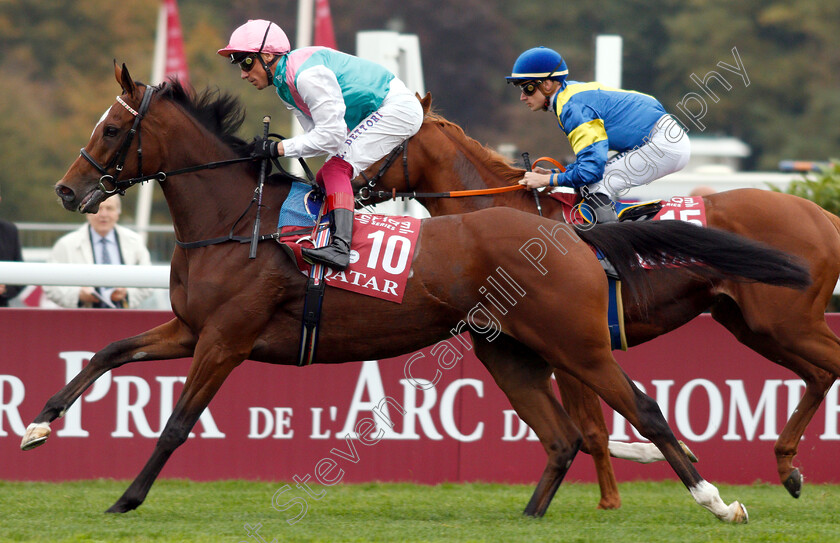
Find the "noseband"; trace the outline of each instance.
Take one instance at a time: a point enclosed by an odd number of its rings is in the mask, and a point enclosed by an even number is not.
[[[151,86],[147,86],[138,111],[129,106],[119,95],[115,99],[135,117],[133,124],[121,146],[107,165],[103,166],[83,148],[80,151],[80,156],[87,160],[101,175],[99,182],[99,189],[108,196],[117,192],[124,194],[126,188],[130,187],[132,183],[122,183],[118,181],[121,174],[131,145],[136,134],[138,141],[137,151],[138,161],[138,170],[142,177],[142,146],[140,129],[142,120],[148,110],[153,95],[159,88]],[[105,187],[105,182],[111,183],[114,187],[111,191]],[[112,169],[116,170],[114,175],[107,173]]]

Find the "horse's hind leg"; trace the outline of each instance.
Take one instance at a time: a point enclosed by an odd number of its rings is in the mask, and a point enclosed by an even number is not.
[[[840,346],[837,339],[821,318],[821,322],[796,334],[791,347],[785,348],[772,335],[755,333],[747,324],[739,308],[732,299],[728,297],[717,302],[712,310],[713,317],[730,331],[742,343],[764,357],[793,371],[805,382],[805,391],[796,408],[786,423],[775,444],[775,453],[780,481],[792,496],[798,498],[801,494],[802,476],[798,468],[794,467],[793,462],[798,450],[798,445],[807,426],[823,401],[825,395],[836,379],[835,374],[820,368],[809,362],[805,356],[812,360],[840,361]]]
[[[608,442],[609,436],[600,401],[598,397],[591,389],[569,374],[556,369],[555,374],[563,405],[581,433],[583,438],[582,450],[590,455],[594,462],[601,495],[598,509],[616,509],[620,507],[621,500],[611,460]]]
[[[582,451],[590,455],[594,462],[601,495],[598,509],[618,509],[621,505],[621,499],[610,457],[615,457],[641,463],[649,463],[666,460],[661,452],[651,443],[626,443],[609,441],[609,435],[599,398],[591,389],[569,374],[556,369],[555,374],[563,405],[583,436]],[[694,463],[698,459],[685,443],[679,441],[680,445]]]
[[[232,370],[245,359],[251,349],[240,350],[229,347],[221,338],[207,339],[203,336],[196,348],[195,356],[181,395],[158,440],[151,456],[139,474],[120,498],[106,511],[112,513],[123,513],[137,508],[145,498],[164,465],[175,449],[186,441],[190,431]]]
[[[579,432],[557,400],[550,384],[550,368],[547,363],[525,346],[506,336],[500,336],[490,343],[474,334],[473,339],[477,356],[487,368],[518,414],[536,433],[548,456],[547,465],[529,502],[524,510],[524,514],[537,517],[543,516],[576,455],[582,440]]]
[[[560,347],[545,344],[546,359],[561,368],[572,373],[589,386],[610,405],[638,429],[641,434],[656,445],[697,502],[722,520],[730,522],[746,522],[748,518],[745,508],[737,501],[727,506],[722,500],[716,487],[704,480],[693,466],[691,461],[674,436],[655,401],[640,391],[618,365],[609,349],[608,342],[600,347],[588,340],[585,329],[577,332],[570,326],[567,332],[569,337],[576,338],[574,346]],[[553,337],[546,332],[546,337]]]
[[[45,443],[51,432],[49,424],[64,413],[84,392],[93,383],[106,372],[131,362],[172,359],[192,356],[194,340],[191,334],[177,318],[136,336],[111,343],[92,357],[90,361],[74,379],[47,401],[46,405],[27,428],[21,443],[21,450],[29,450]]]
[[[806,389],[796,408],[777,439],[774,449],[780,481],[792,496],[796,498],[800,497],[803,480],[800,470],[793,465],[793,460],[797,454],[799,442],[812,418],[822,403],[826,393],[836,379],[835,375],[815,367],[797,357],[793,357],[789,360],[800,360],[804,363],[796,368],[788,364],[784,364],[798,374],[806,382]]]

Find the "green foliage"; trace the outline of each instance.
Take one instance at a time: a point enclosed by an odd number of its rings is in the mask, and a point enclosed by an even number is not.
[[[805,174],[802,179],[792,181],[784,192],[810,200],[836,215],[840,215],[840,160],[833,160],[829,166],[824,167],[818,172]],[[778,187],[772,186],[773,191],[782,192]]]
[[[792,499],[780,485],[719,486],[722,497],[728,502],[737,499],[745,503],[751,515],[748,525],[731,525],[720,522],[695,503],[680,483],[621,483],[622,509],[610,511],[595,510],[599,492],[595,484],[562,484],[544,519],[531,519],[520,514],[534,489],[527,485],[471,484],[447,484],[436,486],[376,483],[312,488],[314,492],[326,491],[320,500],[309,499],[309,512],[293,526],[285,521],[300,510],[296,508],[283,512],[271,508],[272,495],[285,483],[257,483],[237,481],[205,483],[165,480],[157,482],[143,506],[122,516],[102,513],[123,491],[129,482],[87,481],[57,484],[0,482],[0,541],[132,541],[198,542],[215,541],[251,541],[243,526],[261,524],[259,532],[264,541],[456,541],[673,542],[744,542],[789,541],[821,543],[840,539],[836,518],[840,512],[840,487],[833,485],[808,485],[799,500]]]
[[[708,84],[719,100],[708,97],[703,133],[727,133],[745,139],[754,151],[748,166],[774,170],[780,159],[821,160],[836,155],[840,140],[840,3],[821,0],[766,1],[692,0],[593,0],[589,2],[470,0],[432,3],[421,0],[330,0],[339,49],[354,52],[356,31],[389,28],[420,36],[426,88],[433,93],[435,106],[478,140],[492,145],[511,141],[534,156],[562,156],[569,148],[550,115],[535,115],[518,102],[518,93],[503,81],[518,53],[537,44],[554,47],[566,57],[572,79],[584,81],[593,79],[593,36],[604,32],[624,37],[623,87],[655,95],[672,114],[688,92],[706,96],[692,79],[717,70],[733,88],[728,90],[714,80]],[[52,189],[88,140],[92,127],[118,90],[112,75],[112,59],[126,63],[137,80],[149,80],[159,2],[155,0],[86,0],[82,2],[4,0],[0,2],[0,182],[3,196],[0,217],[17,221],[74,221],[58,204]],[[178,0],[191,79],[195,88],[216,87],[242,98],[249,115],[240,135],[248,139],[259,131],[262,115],[271,114],[273,131],[288,134],[293,121],[270,89],[258,93],[238,79],[238,72],[216,54],[234,28],[249,18],[270,18],[281,24],[294,44],[298,3],[263,0]],[[718,62],[733,63],[732,48],[737,47],[750,81],[748,86],[736,75],[721,69]],[[168,210],[156,190],[153,222],[168,222]],[[133,194],[129,192],[125,220],[130,220]]]

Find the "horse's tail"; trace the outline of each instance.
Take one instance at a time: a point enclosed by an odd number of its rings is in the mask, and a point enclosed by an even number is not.
[[[754,281],[772,285],[803,289],[811,284],[810,274],[807,266],[799,258],[766,245],[726,231],[712,228],[704,228],[680,221],[651,221],[638,223],[618,223],[598,226],[588,230],[578,229],[577,233],[585,241],[598,248],[611,261],[619,275],[629,281],[629,285],[635,294],[640,295],[634,285],[646,284],[642,278],[649,269],[639,258],[647,262],[660,263],[666,268],[675,264],[705,278],[729,279],[739,281]]]

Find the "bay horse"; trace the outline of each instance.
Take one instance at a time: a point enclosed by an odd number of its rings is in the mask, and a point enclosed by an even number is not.
[[[813,283],[804,291],[781,291],[757,283],[699,282],[688,274],[651,273],[652,294],[645,306],[630,302],[623,305],[628,346],[638,345],[680,327],[706,310],[742,343],[764,357],[793,371],[806,383],[805,393],[775,443],[778,478],[793,497],[800,497],[803,476],[793,463],[802,435],[840,371],[840,341],[825,321],[825,311],[840,273],[840,219],[811,202],[795,196],[756,189],[740,189],[704,196],[708,226],[739,234],[797,256],[809,264]],[[526,171],[510,165],[501,155],[466,135],[462,128],[432,111],[430,94],[420,99],[427,114],[419,132],[406,142],[401,164],[398,156],[372,166],[353,185],[357,191],[369,180],[374,188],[389,192],[447,193],[451,191],[495,189],[517,184]],[[564,406],[585,436],[583,450],[593,455],[601,491],[600,509],[620,507],[620,498],[610,459],[607,427],[596,395],[576,380],[556,374]],[[502,205],[536,214],[537,208],[531,191],[521,190],[490,195],[451,198],[422,197],[417,200],[434,216],[464,213]],[[561,206],[555,199],[543,196],[540,200],[543,215],[563,222]]]
[[[421,225],[410,278],[401,305],[332,288],[325,297],[317,364],[391,357],[410,352],[451,336],[452,327],[468,323],[477,354],[518,413],[536,432],[548,456],[548,462],[524,513],[543,516],[583,439],[550,389],[551,370],[559,367],[588,385],[658,447],[698,503],[726,522],[747,522],[746,509],[738,502],[724,503],[715,487],[702,478],[679,445],[654,401],[639,391],[614,361],[605,320],[608,294],[599,263],[586,241],[601,247],[644,297],[644,272],[637,257],[688,260],[697,277],[738,276],[800,289],[809,284],[808,271],[785,254],[735,236],[684,224],[613,225],[580,232],[550,220],[504,207],[426,220]],[[139,507],[173,450],[185,442],[190,430],[230,373],[246,359],[283,365],[295,365],[306,278],[278,246],[263,246],[255,259],[248,259],[248,244],[231,242],[192,248],[176,247],[172,258],[170,287],[173,319],[142,334],[110,344],[96,354],[75,378],[49,400],[22,437],[24,451],[45,443],[50,427],[99,376],[124,364],[185,357],[193,358],[183,390],[144,468],[108,512],[125,512]],[[123,91],[54,190],[67,210],[91,213],[109,196],[142,180],[157,179],[168,204],[178,241],[213,240],[226,232],[247,237],[254,213],[236,229],[258,183],[258,166],[245,155],[244,142],[233,135],[243,120],[237,100],[208,92],[194,99],[176,82],[153,88],[133,81],[126,66],[115,66],[115,76]],[[475,311],[488,278],[501,269],[523,290],[521,299],[496,316],[500,334],[495,340],[486,335],[491,317]],[[288,183],[268,182],[262,199],[267,209],[278,210],[289,191]],[[544,252],[537,267],[520,249],[542,235]],[[224,168],[199,168],[222,161],[231,162]],[[137,171],[135,178],[120,180],[121,172]],[[563,304],[544,304],[551,297],[564,300]]]

